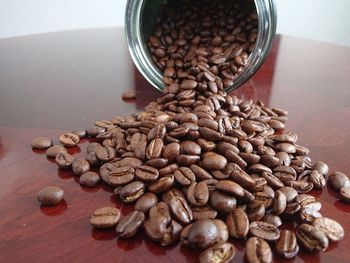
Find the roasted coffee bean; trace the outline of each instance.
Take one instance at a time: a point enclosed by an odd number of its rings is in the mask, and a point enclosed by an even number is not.
[[[233,195],[237,197],[243,197],[244,195],[244,189],[238,184],[232,181],[228,180],[221,180],[215,185],[216,189],[224,192],[228,194]]]
[[[280,217],[272,214],[265,214],[265,215],[262,221],[275,225],[277,227],[281,226],[282,225],[282,221]]]
[[[115,151],[112,147],[106,146],[108,147],[104,147],[100,146],[102,147],[98,147],[95,152],[98,159],[105,162],[108,161],[112,160],[115,156]]]
[[[199,166],[194,164],[190,165],[190,168],[195,175],[199,180],[204,180],[213,178],[212,177],[212,175],[205,170]]]
[[[145,235],[146,233],[147,237],[154,241],[159,242],[164,239],[163,238],[167,231],[166,227],[170,220],[170,218],[168,222],[167,217],[161,216],[157,217],[150,217],[149,219],[145,220],[144,225]]]
[[[87,131],[87,135],[91,137],[95,137],[100,133],[105,132],[106,129],[103,127],[94,126],[90,128]]]
[[[262,239],[271,241],[276,240],[279,238],[280,234],[280,232],[278,228],[274,225],[261,221],[254,221],[256,222],[252,222],[249,227],[249,233],[252,235]]]
[[[74,160],[74,157],[68,153],[66,152],[61,152],[57,154],[55,158],[55,162],[57,163],[58,167],[62,169],[66,169],[70,168]]]
[[[217,227],[218,233],[218,234],[216,242],[218,243],[222,243],[227,242],[228,238],[229,238],[229,234],[227,225],[222,220],[218,219],[213,219],[213,220]]]
[[[149,166],[153,167],[159,170],[160,169],[161,169],[168,165],[168,160],[164,158],[153,158],[155,159],[148,160],[145,164]]]
[[[130,213],[125,217],[120,220],[119,221],[116,227],[116,233],[122,238],[130,238],[134,236],[135,236],[138,231],[142,226],[145,219],[145,214],[141,211],[134,211]]]
[[[79,143],[80,139],[79,136],[73,133],[67,132],[69,133],[65,133],[61,135],[60,135],[59,139],[60,143],[67,147],[71,147],[74,146]]]
[[[324,232],[330,241],[340,241],[344,236],[344,230],[342,226],[336,221],[332,219],[325,217],[318,217],[320,218],[315,218],[312,223],[312,225],[316,227],[318,229]]]
[[[231,162],[236,163],[239,167],[244,168],[248,165],[247,164],[238,154],[233,151],[229,150],[226,150],[224,154],[228,161]]]
[[[258,221],[262,220],[265,214],[265,206],[263,205],[259,205],[259,206],[252,208],[251,207],[248,211],[248,217],[251,222],[254,221]]]
[[[94,152],[96,152],[96,149],[99,147],[101,147],[101,144],[97,142],[94,142],[90,143],[87,147],[87,153]]]
[[[178,220],[180,223],[185,224],[189,224],[193,219],[192,211],[187,202],[184,198],[176,196],[173,196],[169,201],[169,208],[171,212],[177,221]]]
[[[186,167],[180,167],[179,169],[174,172],[174,176],[176,180],[179,184],[184,185],[186,186],[191,184],[192,183],[196,180],[196,176],[195,175],[190,168]]]
[[[277,215],[281,215],[285,210],[287,206],[287,200],[286,196],[282,191],[278,190],[275,193],[273,208],[273,213]]]
[[[51,157],[55,158],[58,153],[66,153],[68,152],[67,149],[62,146],[58,145],[54,145],[52,146],[46,150],[46,155],[47,157]]]
[[[100,165],[100,161],[97,157],[95,152],[90,152],[86,155],[86,159],[90,164],[90,166],[95,167]]]
[[[120,160],[120,166],[127,166],[131,167],[135,169],[140,166],[142,165],[142,161],[140,159],[132,157],[126,157]]]
[[[95,172],[89,171],[82,174],[79,179],[79,183],[84,186],[89,187],[94,187],[98,184],[100,183],[101,179],[99,174]]]
[[[33,139],[31,143],[31,147],[37,149],[46,149],[52,146],[53,143],[52,140],[46,137],[38,137],[34,139]]]
[[[198,145],[200,145],[203,151],[210,151],[215,150],[213,149],[217,146],[216,145],[214,142],[210,141],[200,138],[197,141]]]
[[[311,223],[317,218],[323,217],[322,216],[318,211],[311,208],[303,208],[303,207],[298,211],[296,220],[300,223]]]
[[[88,161],[84,159],[78,158],[80,159],[75,159],[72,163],[71,167],[74,174],[79,176],[86,172],[88,172],[90,169],[90,165]]]
[[[303,247],[312,252],[313,251],[324,251],[327,249],[329,242],[327,237],[323,231],[311,225],[305,224],[301,224],[296,230],[296,235],[299,242]]]
[[[251,176],[242,170],[240,169],[236,169],[232,171],[230,175],[233,180],[237,183],[241,185],[243,187],[247,187],[251,188],[254,187],[256,183],[255,180],[252,179]]]
[[[109,173],[108,173],[105,177],[103,172],[101,170],[100,172],[103,179],[108,183],[113,186],[117,186],[126,184],[132,182],[134,178],[135,170],[135,169],[130,166],[123,166],[121,167],[112,167]]]
[[[157,194],[158,193],[164,192],[168,190],[173,186],[174,182],[174,176],[170,174],[160,178],[156,181],[150,185],[148,186],[148,190],[153,193]]]
[[[220,243],[212,246],[208,248],[199,255],[199,262],[202,263],[210,263],[214,262],[219,263],[227,263],[231,262],[235,255],[236,250],[234,246],[235,245],[233,245],[229,243]]]
[[[334,189],[337,191],[344,187],[350,187],[350,181],[348,177],[343,173],[337,171],[335,172],[330,174],[329,179],[329,181]]]
[[[38,201],[44,206],[53,206],[59,204],[62,200],[64,195],[64,191],[59,187],[55,186],[48,186],[43,188],[38,192],[37,197]]]
[[[246,245],[246,258],[248,263],[271,263],[272,261],[272,252],[270,247],[268,243],[263,239],[255,237],[251,237],[247,240]]]
[[[180,144],[176,143],[168,143],[164,148],[163,153],[163,157],[167,159],[171,162],[173,162],[180,153]]]
[[[198,130],[204,139],[215,142],[218,141],[220,141],[222,139],[223,135],[222,133],[215,131],[206,127],[199,127],[199,129]]]
[[[146,213],[154,206],[158,203],[158,198],[155,194],[148,192],[143,195],[136,201],[134,209]]]
[[[262,175],[262,177],[266,179],[267,183],[270,187],[274,189],[278,189],[284,186],[284,183],[277,177],[271,173],[267,172],[263,172]]]
[[[280,234],[280,238],[277,240],[276,245],[276,249],[277,253],[286,258],[292,258],[296,256],[299,250],[299,248],[295,234],[292,231],[288,230],[281,230]]]
[[[207,152],[202,155],[203,160],[202,158],[203,165],[204,167],[210,170],[219,170],[223,169],[227,165],[227,161],[226,158],[221,155],[217,154],[213,152]]]
[[[153,182],[157,180],[159,176],[159,171],[156,169],[152,167],[144,165],[142,165],[137,168],[135,172],[135,177],[140,180],[147,183],[149,182]]]
[[[285,183],[286,185],[291,187],[295,189],[298,193],[306,193],[310,192],[313,188],[314,184],[310,182],[300,181],[286,181]]]
[[[217,211],[209,207],[205,206],[206,207],[191,207],[192,212],[194,221],[195,220],[206,219],[212,219],[216,218],[217,214]]]
[[[204,182],[198,182],[200,183],[193,182],[189,187],[187,191],[187,198],[191,205],[198,206],[205,206],[207,203],[209,199],[209,192],[208,185]]]
[[[313,182],[314,187],[318,189],[322,189],[326,184],[326,181],[324,177],[321,173],[316,170],[313,170],[310,175],[309,178],[309,180],[312,184]]]
[[[134,202],[144,194],[145,190],[145,184],[142,182],[138,181],[134,181],[126,185],[119,189],[117,188],[118,189],[117,194],[118,194],[121,201],[126,202],[124,203]]]
[[[158,139],[153,139],[149,144],[147,147],[146,151],[146,155],[147,159],[151,159],[158,158],[161,156],[163,148],[163,143],[162,139]]]
[[[95,228],[109,228],[114,226],[118,223],[120,216],[120,211],[118,208],[110,207],[103,207],[95,210],[90,218],[90,224]]]
[[[228,229],[229,233],[232,238],[239,239],[244,238],[248,234],[249,228],[249,220],[247,214],[242,209],[238,208],[236,208],[226,216],[226,222]]]
[[[321,161],[317,161],[312,167],[313,170],[317,170],[318,172],[324,176],[327,176],[328,172],[329,172],[329,168],[327,164]]]
[[[166,131],[165,125],[163,123],[159,123],[161,124],[158,124],[151,129],[147,136],[147,139],[150,141],[157,138],[163,139],[165,137]]]
[[[294,200],[296,202],[302,206],[300,207],[304,207],[304,206],[315,201],[315,197],[311,195],[305,194],[301,194],[297,196]]]
[[[190,141],[184,141],[180,143],[181,152],[182,154],[191,155],[200,155],[201,153],[201,148],[197,143]]]
[[[216,243],[218,236],[218,230],[216,225],[214,221],[210,219],[202,219],[204,220],[199,220],[193,223],[193,224],[188,233],[187,240],[189,244],[189,246],[195,249],[205,249],[210,246]]]
[[[342,201],[350,202],[350,187],[341,187],[339,191],[340,199],[344,200]]]
[[[286,186],[279,189],[279,191],[283,192],[285,194],[287,203],[291,202],[298,196],[298,192],[294,189],[290,187]]]
[[[227,213],[233,210],[236,206],[237,201],[236,198],[231,195],[228,195],[219,191],[212,191],[210,195],[210,202],[211,206],[219,212]]]

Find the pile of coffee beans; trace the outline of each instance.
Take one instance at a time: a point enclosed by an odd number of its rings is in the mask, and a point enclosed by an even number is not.
[[[257,34],[257,15],[245,1],[205,1],[199,4],[195,1],[184,5],[177,11],[165,7],[159,19],[153,36],[149,40],[150,51],[156,64],[164,71],[165,94],[147,106],[145,110],[128,117],[115,116],[112,120],[100,120],[87,130],[79,130],[61,135],[59,140],[65,147],[53,145],[50,139],[34,139],[32,147],[47,148],[47,157],[54,157],[60,169],[71,169],[83,186],[93,187],[102,181],[114,189],[114,193],[123,203],[134,203],[134,211],[123,217],[118,208],[105,207],[95,210],[89,221],[94,228],[106,228],[115,227],[120,238],[133,238],[141,228],[148,238],[164,247],[180,241],[182,245],[202,252],[199,257],[200,262],[230,262],[235,255],[235,248],[228,238],[240,240],[246,245],[246,262],[272,262],[273,250],[284,258],[292,258],[296,256],[301,246],[310,251],[325,251],[330,242],[341,240],[345,234],[341,224],[320,214],[321,203],[308,193],[313,189],[322,189],[326,184],[330,167],[319,161],[314,164],[309,156],[309,149],[297,143],[297,133],[285,131],[288,111],[277,108],[268,108],[260,100],[256,103],[228,95],[224,90],[244,68],[254,47]],[[337,172],[330,175],[330,182],[346,201],[350,199],[349,180],[343,173]],[[75,158],[67,152],[66,147],[74,146],[86,135],[94,142],[89,144],[85,158]],[[280,230],[284,223],[294,221],[298,224],[295,230]]]

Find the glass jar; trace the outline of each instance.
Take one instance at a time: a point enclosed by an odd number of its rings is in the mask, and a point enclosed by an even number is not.
[[[143,76],[156,88],[160,90],[164,89],[163,75],[160,69],[153,62],[150,54],[148,50],[148,38],[153,32],[156,18],[164,0],[128,0],[126,8],[125,21],[125,30],[129,51],[136,66]],[[276,25],[277,21],[275,0],[254,0],[258,18],[258,34],[255,48],[250,55],[247,64],[243,70],[233,81],[233,85],[226,88],[227,93],[239,87],[252,77],[262,64],[266,57],[270,49],[276,30]]]

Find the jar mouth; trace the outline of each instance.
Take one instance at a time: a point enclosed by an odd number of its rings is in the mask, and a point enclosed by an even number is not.
[[[162,91],[165,86],[163,79],[163,74],[159,68],[154,64],[148,49],[147,42],[142,31],[142,23],[143,19],[142,15],[145,7],[146,0],[128,0],[126,9],[125,20],[125,31],[129,52],[136,66],[146,80],[150,83],[157,89]],[[242,71],[234,80],[233,84],[225,89],[226,92],[233,91],[242,85],[255,74],[262,64],[268,53],[271,47],[272,41],[276,31],[276,25],[277,21],[275,0],[254,0],[258,18],[258,31],[255,48],[249,56],[247,64]],[[153,0],[155,2],[162,2]]]

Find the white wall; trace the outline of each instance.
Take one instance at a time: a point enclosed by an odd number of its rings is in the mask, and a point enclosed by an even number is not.
[[[9,37],[65,30],[70,30],[87,28],[123,26],[124,12],[126,0],[0,0],[0,38]],[[278,31],[279,33],[313,39],[350,46],[350,19],[348,14],[350,9],[350,0],[276,0],[278,9]]]

